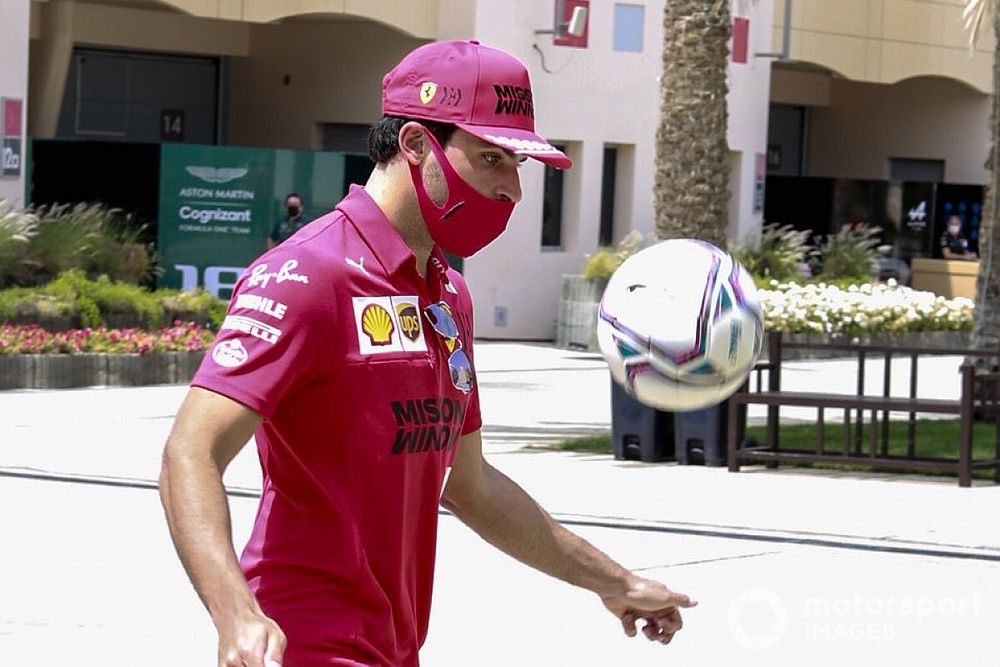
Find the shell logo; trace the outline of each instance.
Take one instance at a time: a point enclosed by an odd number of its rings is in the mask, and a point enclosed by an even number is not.
[[[362,330],[369,338],[372,344],[378,346],[391,344],[391,339],[395,328],[390,314],[383,306],[376,304],[369,304],[362,312],[361,320]]]

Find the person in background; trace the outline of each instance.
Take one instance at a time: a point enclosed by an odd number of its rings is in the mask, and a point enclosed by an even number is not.
[[[275,223],[267,241],[267,250],[272,249],[280,244],[305,225],[304,216],[304,208],[301,196],[293,192],[286,195],[285,204],[286,218]]]
[[[961,217],[956,214],[952,214],[948,219],[946,231],[942,236],[940,243],[942,255],[943,259],[973,260],[977,259],[977,254],[970,249],[968,241],[962,231],[963,223]]]

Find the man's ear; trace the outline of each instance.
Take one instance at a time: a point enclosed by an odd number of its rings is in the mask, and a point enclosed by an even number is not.
[[[429,146],[425,135],[426,129],[418,123],[413,121],[409,121],[402,126],[399,132],[398,141],[400,154],[410,163],[414,165],[420,164],[429,151]]]

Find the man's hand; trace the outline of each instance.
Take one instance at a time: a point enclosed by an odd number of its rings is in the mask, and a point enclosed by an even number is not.
[[[694,606],[698,603],[686,595],[674,592],[661,583],[652,580],[635,577],[630,577],[626,591],[620,593],[601,595],[602,602],[621,621],[623,629],[627,636],[632,637],[637,635],[636,622],[642,618],[645,622],[642,632],[651,641],[669,644],[675,633],[683,627],[680,609]]]
[[[275,665],[280,667],[286,646],[286,637],[278,625],[259,610],[218,622],[217,626],[219,634],[218,659],[219,667],[271,667]]]

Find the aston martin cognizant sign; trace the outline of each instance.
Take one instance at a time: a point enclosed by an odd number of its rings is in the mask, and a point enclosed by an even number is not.
[[[330,210],[344,193],[344,153],[186,144],[161,144],[157,253],[159,266],[163,272],[158,281],[158,285],[188,290],[201,287],[221,298],[229,298],[232,288],[243,272],[266,248],[268,235],[283,212],[283,199],[290,192],[297,192],[304,200],[306,219],[312,219]]]
[[[160,205],[158,228],[159,262],[164,274],[160,281],[161,285],[186,289],[202,287],[225,298],[245,267],[265,249],[265,240],[272,221],[274,150],[176,144],[164,144],[161,149]]]

